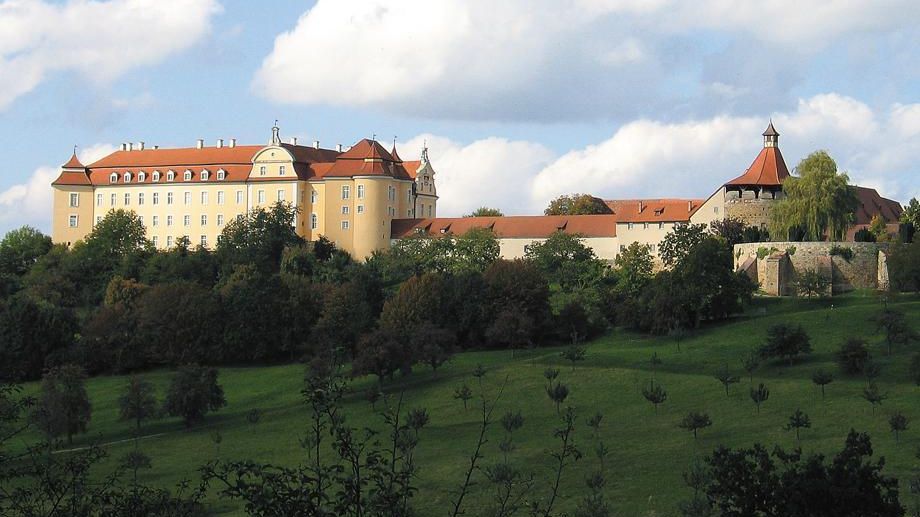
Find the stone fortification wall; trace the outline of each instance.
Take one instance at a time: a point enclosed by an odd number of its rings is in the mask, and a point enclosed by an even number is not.
[[[736,193],[730,193],[731,195],[726,195],[725,206],[726,217],[739,219],[749,226],[762,227],[767,226],[769,222],[769,211],[775,201],[772,199],[756,199],[744,197],[738,198]]]
[[[740,268],[751,258],[757,261],[757,280],[768,294],[793,294],[792,284],[798,272],[809,270],[816,270],[830,280],[832,293],[840,293],[856,289],[887,289],[887,268],[885,258],[888,244],[882,243],[831,242],[767,242],[738,244],[734,248],[734,265],[736,270]],[[831,254],[832,248],[849,249],[853,255],[848,259],[839,254]],[[782,265],[783,260],[788,260],[788,268]],[[753,273],[754,268],[748,267]]]

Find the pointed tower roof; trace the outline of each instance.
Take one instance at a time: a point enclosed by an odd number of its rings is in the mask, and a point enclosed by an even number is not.
[[[779,134],[774,127],[772,123],[772,119],[771,119],[768,126],[764,132],[763,131],[762,136],[779,136]]]
[[[395,163],[403,163],[403,161],[399,155],[398,155],[395,143],[395,141],[391,152],[390,153]]]
[[[75,148],[72,156],[68,162],[63,165],[60,175],[52,183],[52,185],[91,185],[92,183],[90,179],[88,170],[80,161],[76,155]]]
[[[85,169],[85,166],[81,163],[76,154],[76,150],[75,149],[72,156],[68,162],[61,167],[68,169]]]
[[[726,183],[725,185],[746,186],[760,186],[779,187],[790,174],[778,146],[778,134],[771,121],[764,133],[764,146],[749,168],[740,176]]]

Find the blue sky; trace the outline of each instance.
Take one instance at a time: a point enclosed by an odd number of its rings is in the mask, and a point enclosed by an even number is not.
[[[585,191],[610,198],[672,196],[703,197],[747,167],[760,148],[760,132],[772,116],[782,134],[780,143],[790,167],[810,151],[827,148],[856,183],[878,188],[883,195],[904,201],[920,194],[920,98],[920,4],[904,0],[825,2],[701,0],[691,3],[674,0],[340,0],[255,2],[238,0],[4,0],[0,6],[0,148],[7,161],[0,172],[0,232],[24,224],[50,229],[50,180],[75,144],[89,160],[127,140],[167,146],[191,146],[197,139],[238,138],[241,143],[264,143],[276,118],[284,135],[333,146],[372,136],[389,143],[397,135],[403,158],[415,157],[427,140],[440,185],[442,215],[455,215],[480,205],[495,205],[510,213],[535,213],[557,194]]]

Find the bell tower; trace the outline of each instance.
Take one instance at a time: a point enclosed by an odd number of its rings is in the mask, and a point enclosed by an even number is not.
[[[779,133],[775,129],[773,125],[771,120],[767,128],[763,133],[764,141],[764,148],[772,147],[774,148],[778,147],[778,143]]]

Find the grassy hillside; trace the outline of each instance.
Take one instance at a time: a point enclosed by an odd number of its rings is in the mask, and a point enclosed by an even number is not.
[[[876,454],[887,457],[887,472],[901,478],[903,502],[908,502],[907,476],[919,468],[914,453],[920,445],[920,389],[908,380],[907,363],[917,344],[886,357],[882,339],[868,319],[881,306],[873,296],[856,294],[830,301],[760,300],[747,317],[700,331],[682,341],[680,352],[672,339],[617,332],[589,344],[586,360],[573,370],[559,355],[559,349],[540,349],[511,355],[510,351],[462,353],[436,374],[425,368],[386,387],[388,392],[404,392],[408,407],[427,407],[432,421],[422,433],[418,456],[421,467],[416,505],[423,515],[443,515],[452,489],[460,483],[464,465],[474,445],[477,413],[452,397],[454,389],[465,381],[474,386],[470,373],[479,362],[489,369],[483,383],[490,394],[507,377],[505,392],[496,414],[512,409],[523,411],[525,425],[515,436],[518,447],[511,458],[538,476],[540,491],[548,484],[548,448],[556,446],[551,434],[558,421],[555,410],[545,393],[543,371],[547,366],[556,365],[572,391],[567,403],[577,408],[580,416],[576,442],[587,455],[564,475],[562,509],[572,509],[583,492],[583,477],[595,467],[590,430],[582,423],[596,411],[605,414],[600,436],[612,451],[608,461],[608,496],[617,515],[673,515],[677,501],[687,496],[680,474],[695,456],[705,455],[718,445],[748,446],[756,442],[794,446],[794,434],[783,429],[789,415],[799,407],[811,416],[812,429],[803,430],[801,445],[807,451],[837,451],[850,428],[871,433]],[[176,418],[148,424],[141,447],[153,458],[153,469],[142,474],[144,482],[169,486],[184,478],[197,478],[196,467],[218,455],[209,435],[216,427],[224,435],[219,457],[293,465],[304,457],[297,440],[306,432],[306,412],[301,403],[302,365],[221,369],[221,377],[229,407],[208,417],[206,425],[186,432]],[[765,382],[772,392],[758,415],[748,395],[748,380],[741,368],[741,357],[763,340],[767,326],[781,322],[801,323],[812,337],[814,353],[792,365],[765,364],[754,375],[754,383]],[[89,434],[77,438],[75,447],[95,441],[114,442],[106,468],[130,449],[130,424],[117,422],[117,398],[124,388],[124,377],[100,377],[88,382],[94,412]],[[889,396],[875,416],[860,395],[865,379],[841,377],[832,353],[849,336],[867,337],[883,373],[877,382]],[[372,379],[356,379],[346,408],[351,425],[378,425],[361,393]],[[654,351],[662,361],[655,375],[670,395],[657,414],[639,391],[652,375],[649,359]],[[694,441],[691,434],[677,427],[678,421],[690,410],[707,411],[715,424]],[[898,445],[888,428],[888,415],[897,408],[915,420]],[[833,371],[838,379],[828,386],[826,401],[809,379],[819,366]],[[727,396],[713,374],[725,364],[743,378]],[[920,326],[920,299],[902,298],[893,305],[906,313],[916,328]],[[499,460],[500,426],[495,425],[486,446],[484,465]],[[467,515],[479,515],[477,505],[487,501],[487,486],[480,480]],[[238,504],[212,499],[217,508],[228,515],[240,512]],[[149,373],[162,395],[171,372]],[[248,424],[245,416],[252,407],[265,411],[260,424]]]

